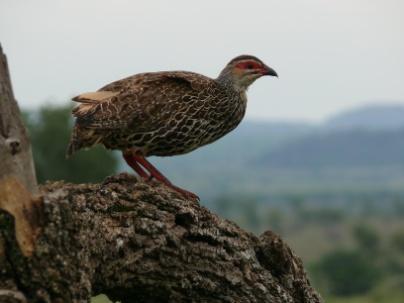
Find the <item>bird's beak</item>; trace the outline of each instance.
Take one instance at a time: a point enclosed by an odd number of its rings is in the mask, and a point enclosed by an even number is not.
[[[265,75],[278,77],[278,75],[275,70],[270,67],[265,65],[264,69],[263,70],[262,75]]]

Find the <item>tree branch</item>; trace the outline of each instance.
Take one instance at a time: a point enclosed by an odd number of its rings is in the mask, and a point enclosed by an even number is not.
[[[42,201],[41,231],[32,257],[24,257],[19,251],[17,243],[13,240],[12,217],[4,213],[0,218],[0,224],[5,227],[2,233],[7,258],[3,259],[0,267],[8,269],[3,279],[9,281],[32,302],[87,302],[92,295],[104,293],[114,300],[125,302],[320,302],[320,298],[310,285],[300,260],[278,236],[268,231],[258,238],[252,234],[244,231],[232,222],[220,218],[195,202],[185,200],[160,184],[147,184],[126,173],[108,178],[103,184],[88,184],[74,185],[61,182],[49,183],[41,189]]]

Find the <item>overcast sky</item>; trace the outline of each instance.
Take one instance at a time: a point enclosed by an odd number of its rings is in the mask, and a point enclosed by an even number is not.
[[[139,72],[165,70],[189,70],[215,77],[232,57],[244,53],[256,55],[277,71],[280,79],[262,78],[249,89],[249,105],[247,117],[251,119],[294,119],[319,121],[328,115],[347,108],[375,102],[404,102],[404,0],[309,0],[215,1],[163,0],[159,1],[109,0],[35,0],[0,0],[0,41],[8,57],[16,96],[22,107],[33,107],[45,102],[55,103],[64,102],[76,94],[97,89],[110,82]]]

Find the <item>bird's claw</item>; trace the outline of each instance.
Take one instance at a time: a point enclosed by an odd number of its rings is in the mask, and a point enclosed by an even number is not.
[[[199,196],[191,192],[176,186],[172,184],[167,184],[165,185],[178,193],[183,197],[186,199],[188,199],[194,201],[199,202],[200,200]]]

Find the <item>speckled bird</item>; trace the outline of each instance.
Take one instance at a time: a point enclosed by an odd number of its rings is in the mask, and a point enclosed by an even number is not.
[[[277,76],[276,72],[255,56],[243,55],[235,58],[228,63],[217,78],[213,79],[196,73],[183,71],[168,71],[137,74],[111,83],[94,92],[85,93],[73,98],[79,105],[72,110],[76,119],[67,153],[68,157],[80,149],[102,144],[108,149],[117,149],[122,151],[124,159],[142,178],[149,180],[154,178],[188,198],[198,198],[195,194],[175,186],[145,158],[149,156],[172,156],[187,153],[219,139],[235,128],[245,116],[247,101],[246,91],[255,80],[265,75]]]

